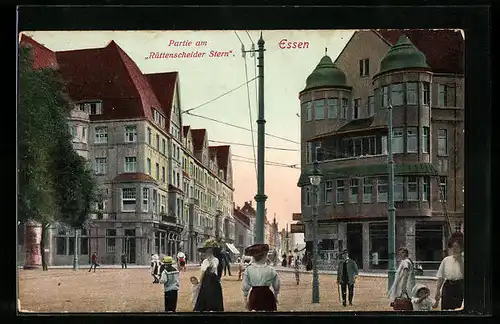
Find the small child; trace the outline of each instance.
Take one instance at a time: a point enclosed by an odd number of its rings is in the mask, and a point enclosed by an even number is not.
[[[433,306],[435,302],[430,295],[430,289],[426,285],[418,284],[414,286],[412,292],[412,296],[411,301],[413,306],[413,310],[418,311],[431,311]]]
[[[163,271],[159,282],[164,284],[164,294],[165,312],[175,312],[177,306],[178,292],[180,283],[179,280],[179,272],[173,265],[173,260],[171,256],[167,256],[162,260],[165,267]]]
[[[245,270],[248,266],[250,264],[251,258],[245,257],[244,256],[243,262],[240,262],[239,267],[238,276],[238,280],[241,280],[242,278],[242,276]]]
[[[193,285],[192,290],[192,298],[193,308],[196,304],[196,303],[198,295],[200,289],[200,285],[199,281],[196,277],[192,276],[191,278],[190,276],[190,281],[192,284]]]
[[[297,285],[301,284],[300,283],[300,268],[301,262],[299,258],[300,257],[297,257],[295,263],[295,276]]]

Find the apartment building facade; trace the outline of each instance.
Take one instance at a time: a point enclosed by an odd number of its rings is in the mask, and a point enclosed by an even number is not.
[[[227,206],[232,206],[233,192],[230,147],[213,147],[214,151],[227,153],[219,157],[220,162],[213,164],[195,156],[190,132],[185,133],[182,123],[178,72],[143,74],[130,57],[113,40],[105,48],[53,52],[23,34],[20,44],[28,44],[34,48],[36,61],[43,67],[49,66],[46,58],[53,58],[61,75],[67,82],[67,90],[75,106],[70,116],[70,129],[74,136],[74,148],[92,164],[104,194],[104,199],[98,204],[92,218],[92,226],[83,229],[79,244],[80,263],[86,264],[92,252],[98,252],[101,263],[119,263],[121,253],[126,253],[129,263],[148,264],[152,253],[175,255],[180,249],[192,255],[203,238],[215,236],[203,229],[203,235],[191,245],[190,234],[194,224],[199,224],[193,228],[198,231],[203,223],[208,226],[210,217],[215,218],[217,208],[207,209],[206,199],[200,204],[195,200],[194,187],[205,193],[207,189],[207,169],[213,174],[221,191],[216,200],[220,203],[221,216],[226,223],[231,223],[232,215]],[[49,248],[49,264],[70,264],[73,258],[74,244],[74,229],[69,230],[61,226],[51,228]],[[232,234],[221,234],[229,241],[234,238],[234,226],[228,225],[224,229],[233,230]],[[209,216],[197,214],[190,206],[196,205]],[[197,165],[196,169],[191,169],[187,165]]]
[[[388,128],[387,107],[393,105],[393,148],[395,168],[396,245],[408,247],[411,257],[428,269],[436,268],[446,248],[444,242],[450,231],[462,231],[464,214],[463,201],[464,82],[463,64],[464,40],[459,31],[445,30],[369,30],[355,32],[335,62],[325,55],[307,80],[305,89],[300,92],[301,114],[301,158],[302,172],[298,184],[302,189],[302,219],[305,224],[305,238],[308,249],[312,249],[311,217],[313,196],[308,176],[315,158],[325,176],[320,188],[319,225],[319,238],[322,248],[337,250],[347,247],[352,258],[364,269],[387,268],[387,200],[388,196],[387,141]],[[378,262],[374,262],[373,254],[378,255]]]

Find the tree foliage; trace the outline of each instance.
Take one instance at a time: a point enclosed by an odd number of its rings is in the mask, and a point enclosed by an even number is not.
[[[80,227],[88,218],[92,207],[99,197],[96,180],[86,161],[74,150],[72,143],[72,137],[69,130],[68,118],[72,105],[64,91],[64,83],[55,69],[32,69],[31,50],[22,46],[20,52],[19,77],[19,143],[18,147],[19,165],[19,220],[23,221],[32,219],[45,224],[57,221],[64,223],[72,227]]]

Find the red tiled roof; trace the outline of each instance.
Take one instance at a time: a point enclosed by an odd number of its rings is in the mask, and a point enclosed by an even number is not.
[[[206,129],[191,129],[191,134],[193,142],[193,149],[196,151],[201,150],[203,147],[204,141],[206,134]]]
[[[187,137],[188,134],[190,129],[190,126],[183,126],[183,137]]]
[[[161,73],[145,74],[146,78],[148,79],[151,86],[163,109],[161,111],[164,115],[166,119],[166,123],[165,123],[167,130],[170,130],[170,120],[173,101],[176,86],[178,79],[178,72],[167,72],[165,73]]]
[[[144,173],[138,172],[134,172],[136,173],[121,173],[114,177],[112,181],[116,183],[121,182],[151,182],[156,183],[156,180],[149,175]]]
[[[58,63],[56,57],[55,52],[49,49],[25,34],[21,34],[20,46],[25,46],[33,48],[32,49],[33,63],[33,69],[46,68],[50,67],[53,68],[58,68]]]
[[[227,176],[227,169],[229,161],[230,153],[230,147],[229,145],[226,145],[222,146],[212,146],[210,147],[216,150],[217,161],[218,163],[218,167],[223,170],[225,175]]]
[[[237,209],[235,209],[234,212],[234,217],[239,220],[243,223],[248,226],[250,226],[250,221],[249,217],[239,210]]]
[[[62,75],[67,80],[69,93],[73,100],[78,101],[98,99],[103,100],[103,115],[91,115],[91,120],[146,118],[153,120],[151,108],[160,108],[160,104],[153,91],[151,86],[136,64],[132,60],[115,42],[111,41],[106,47],[79,50],[61,51],[56,53]]]
[[[381,37],[391,45],[396,43],[400,36],[405,35],[410,39],[412,43],[426,55],[427,61],[433,72],[464,74],[464,39],[460,31],[450,30],[420,30],[416,29],[406,30],[399,30],[375,30]]]

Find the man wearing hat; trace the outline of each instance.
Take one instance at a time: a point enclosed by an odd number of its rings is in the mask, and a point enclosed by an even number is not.
[[[194,311],[224,311],[223,303],[222,288],[220,280],[217,274],[217,269],[219,265],[219,261],[214,255],[221,250],[218,244],[214,239],[210,239],[205,242],[203,247],[198,248],[198,251],[205,254],[205,259],[202,261],[201,268],[200,286],[196,302],[195,303]]]
[[[160,283],[164,283],[164,294],[165,312],[175,312],[176,310],[178,296],[179,284],[179,272],[173,265],[173,260],[171,256],[165,256],[163,259],[163,264],[165,267],[161,274]]]
[[[352,304],[354,293],[354,287],[355,281],[358,275],[358,267],[355,261],[349,258],[347,249],[342,250],[342,260],[338,262],[337,275],[337,285],[341,285],[342,297],[342,303],[345,308],[346,306],[346,293],[348,288],[348,295],[349,305],[353,305]]]
[[[244,270],[242,288],[246,304],[246,308],[251,311],[277,311],[277,301],[280,288],[280,281],[276,270],[271,266],[266,263],[267,255],[270,247],[266,244],[255,244],[245,249],[245,255],[253,257],[253,262]],[[269,288],[273,286],[273,291]]]

